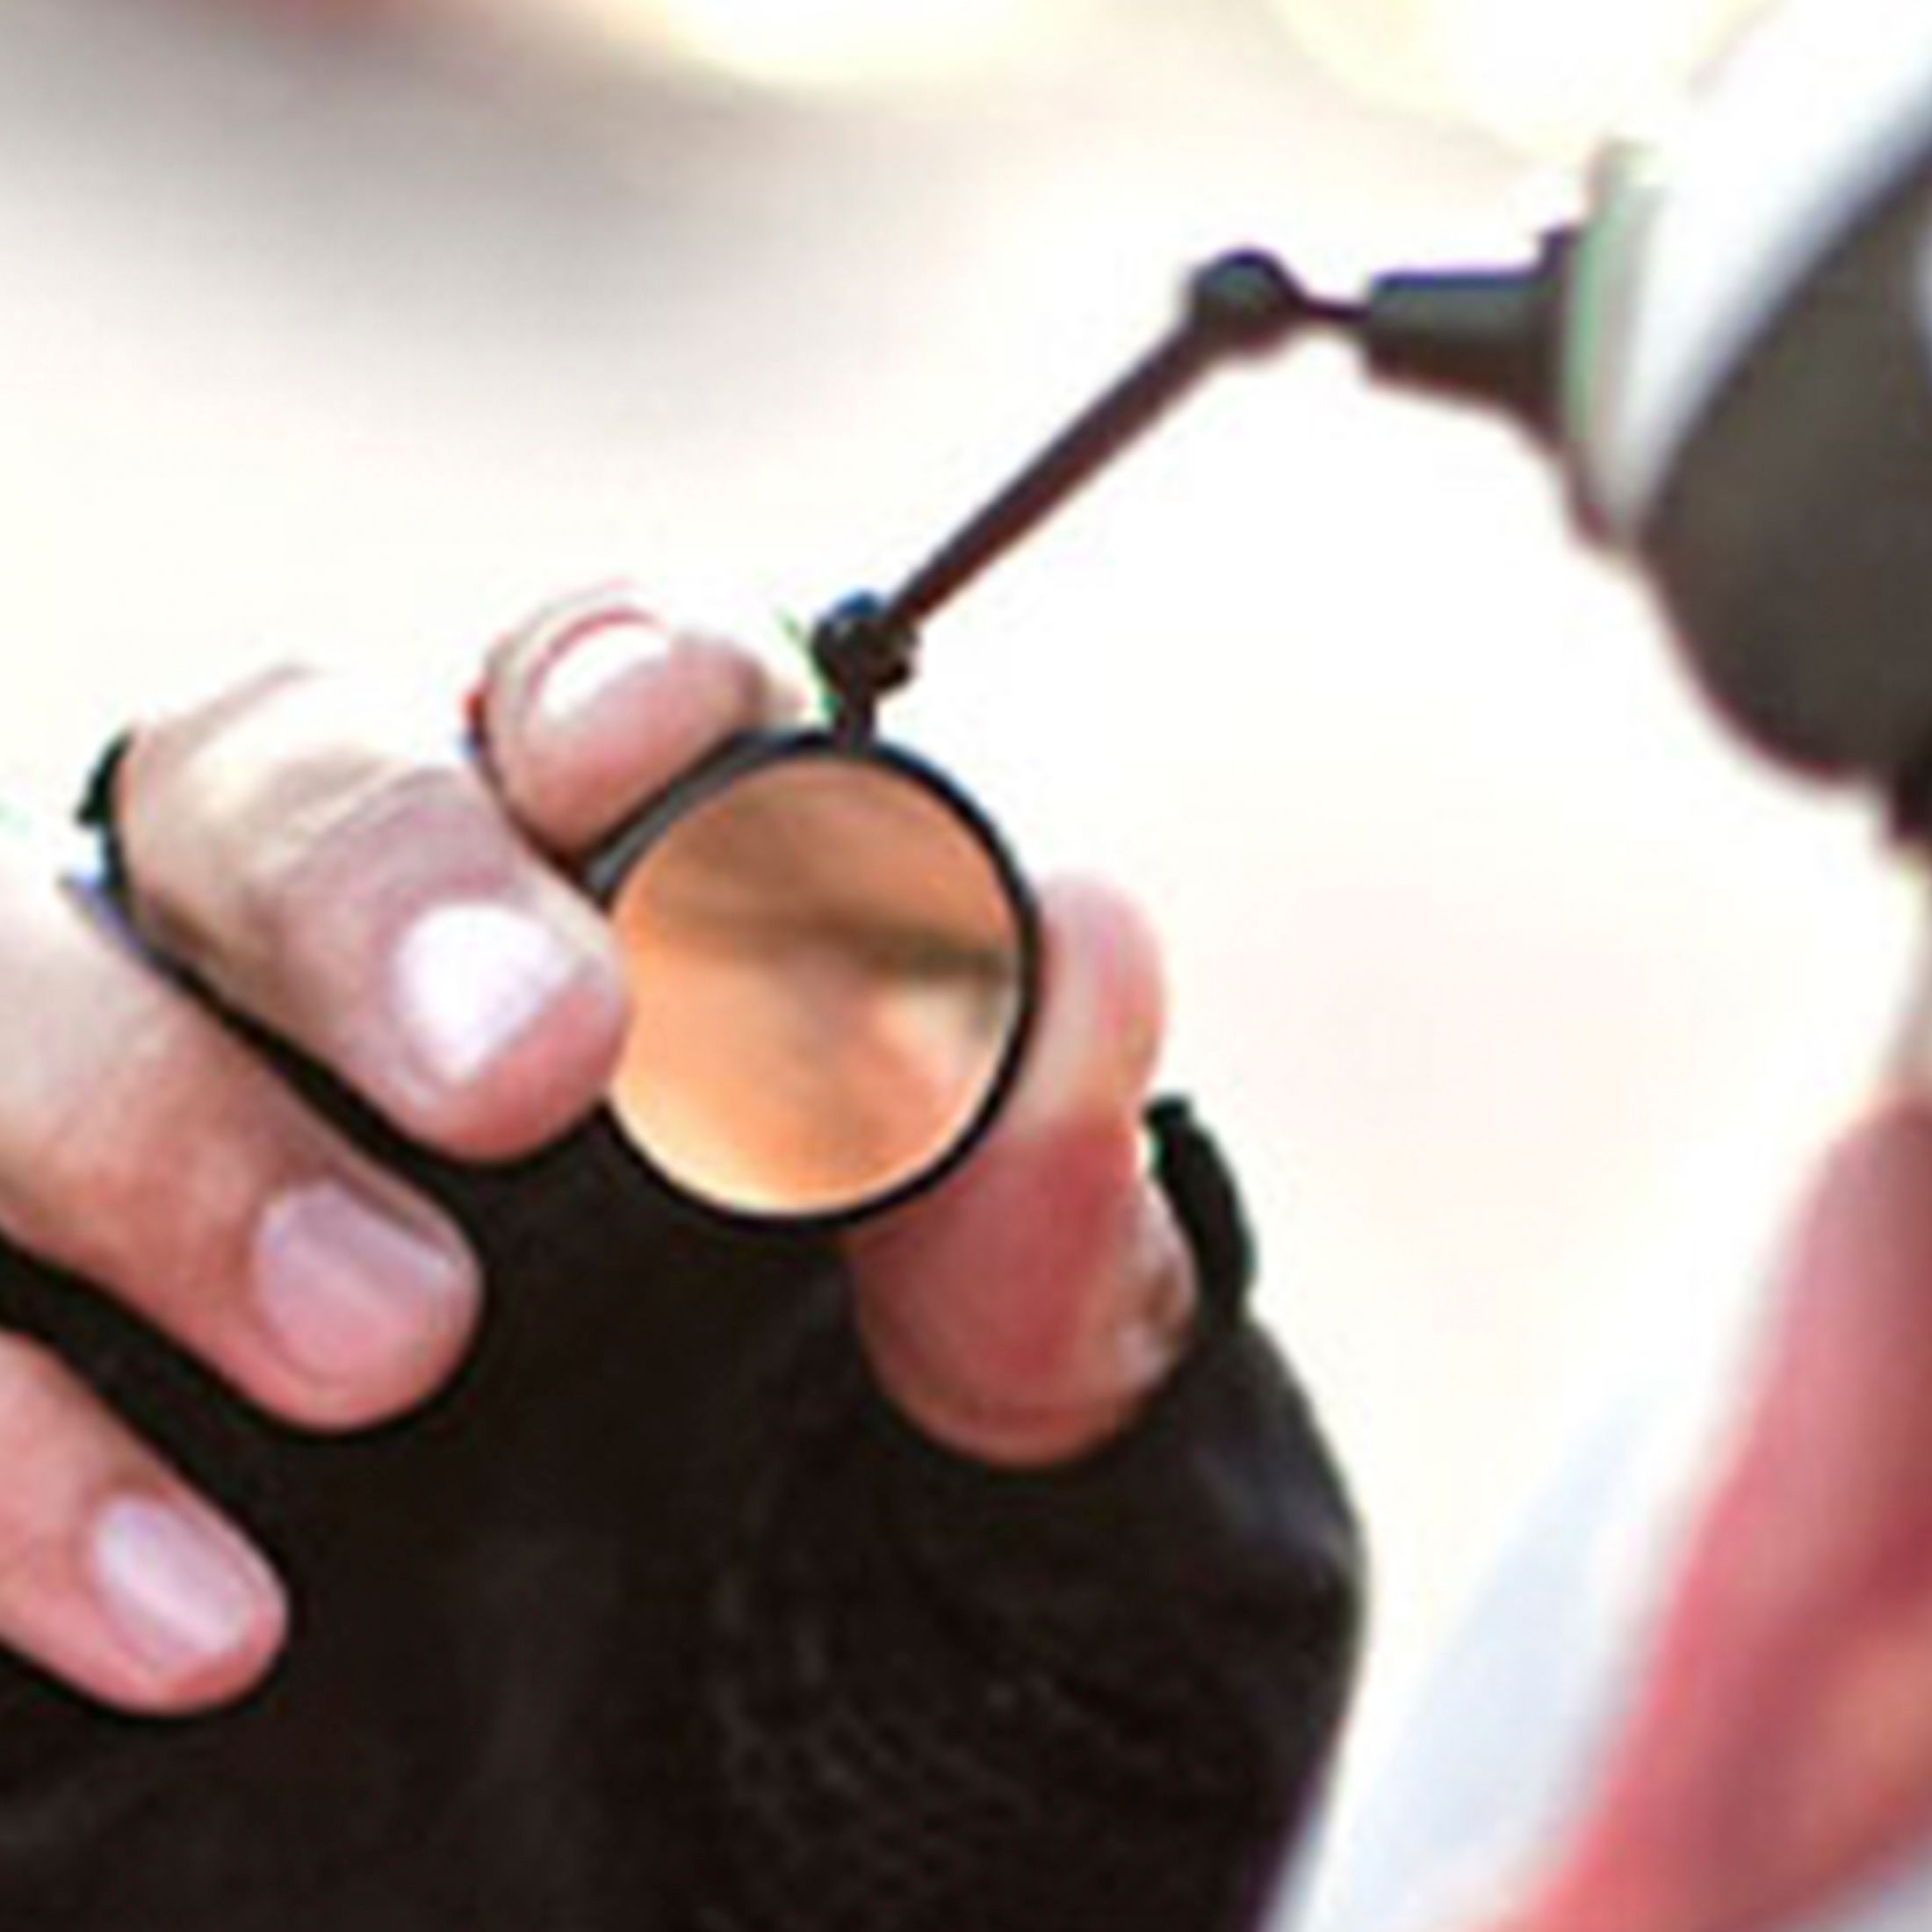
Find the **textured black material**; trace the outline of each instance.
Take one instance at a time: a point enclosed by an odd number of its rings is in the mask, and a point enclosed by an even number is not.
[[[102,884],[111,893],[119,897],[126,891],[126,877],[125,856],[116,820],[115,791],[119,772],[132,747],[133,732],[125,731],[112,738],[97,756],[86,778],[75,811],[78,822],[95,833],[99,840],[102,864]]]
[[[1231,1320],[1244,1305],[1253,1281],[1256,1260],[1253,1240],[1233,1177],[1216,1143],[1198,1121],[1188,1101],[1176,1095],[1159,1099],[1149,1107],[1147,1118],[1155,1149],[1154,1173],[1182,1226],[1195,1261],[1200,1293],[1207,1306],[1221,1321]]]
[[[1339,1715],[1352,1656],[1358,1582],[1354,1538],[1300,1398],[1236,1313],[1249,1268],[1231,1192],[1210,1144],[1177,1103],[1156,1124],[1168,1161],[1193,1173],[1186,1220],[1217,1227],[1200,1351],[1135,1433],[1082,1462],[1042,1474],[1002,1474],[950,1454],[917,1436],[870,1388],[854,1351],[837,1342],[801,1368],[797,1449],[754,1488],[712,1600],[704,1676],[721,1693],[703,1705],[703,1842],[716,1850],[702,1922],[709,1932],[773,1932],[801,1922],[846,1932],[1042,1932],[1059,1928],[1232,1928],[1250,1923],[1272,1874],[1285,1821],[1302,1810]]]
[[[292,1652],[264,1690],[230,1713],[178,1726],[99,1712],[18,1664],[0,1661],[0,1923],[11,1932],[1219,1932],[1245,1924],[1326,1757],[1347,1683],[1359,1600],[1355,1535],[1339,1486],[1299,1395],[1270,1348],[1237,1313],[1243,1245],[1222,1236],[1198,1348],[1142,1423],[1099,1453],[1041,1474],[999,1474],[947,1453],[904,1424],[872,1386],[849,1329],[835,1256],[818,1242],[735,1234],[654,1196],[601,1124],[518,1169],[464,1175],[412,1157],[363,1122],[358,1131],[449,1199],[475,1230],[491,1272],[492,1316],[458,1383],[415,1421],[352,1440],[306,1441],[261,1421],[82,1287],[9,1251],[0,1260],[0,1323],[47,1336],[264,1537],[291,1572],[301,1606]],[[1177,1114],[1162,1132],[1172,1163],[1213,1166],[1207,1143]],[[1216,1182],[1197,1178],[1190,1225],[1214,1222]]]

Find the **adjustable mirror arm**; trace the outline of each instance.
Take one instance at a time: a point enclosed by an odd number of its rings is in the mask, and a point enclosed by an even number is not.
[[[1180,315],[1164,335],[962,525],[890,595],[862,594],[842,600],[818,621],[808,641],[811,660],[833,703],[833,730],[857,739],[871,735],[879,701],[915,674],[919,625],[1149,431],[1209,374],[1227,363],[1272,353],[1301,336],[1324,328],[1358,341],[1373,369],[1406,386],[1473,395],[1503,406],[1539,432],[1554,432],[1557,322],[1568,238],[1555,235],[1535,263],[1517,270],[1398,274],[1377,279],[1361,302],[1336,301],[1309,293],[1273,256],[1257,249],[1236,250],[1210,261],[1188,278]]]

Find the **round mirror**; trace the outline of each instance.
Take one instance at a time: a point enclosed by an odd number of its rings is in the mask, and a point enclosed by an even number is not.
[[[950,1166],[990,1121],[1016,1068],[1032,1006],[1038,941],[1031,902],[1012,862],[980,812],[940,775],[898,751],[811,733],[741,744],[658,803],[594,871],[626,961],[633,1016],[609,1101],[618,1124],[652,1167],[686,1193],[731,1214],[789,1221],[841,1220],[901,1199]]]

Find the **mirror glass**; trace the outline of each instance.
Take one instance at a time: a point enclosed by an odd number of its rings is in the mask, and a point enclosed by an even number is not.
[[[631,987],[632,1022],[609,1101],[619,1124],[656,1169],[690,1195],[735,1214],[788,1219],[835,1218],[883,1205],[943,1170],[991,1116],[1016,1063],[1030,1004],[1035,948],[1031,908],[1010,864],[980,818],[931,772],[900,755],[810,736],[766,746],[756,757],[707,778],[654,816],[608,898]]]

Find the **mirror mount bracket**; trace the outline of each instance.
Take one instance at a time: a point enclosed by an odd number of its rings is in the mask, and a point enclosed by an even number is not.
[[[808,647],[813,667],[832,700],[833,734],[861,741],[872,736],[879,702],[910,682],[917,671],[918,628],[889,602],[867,592],[842,599],[818,619],[811,631]]]

